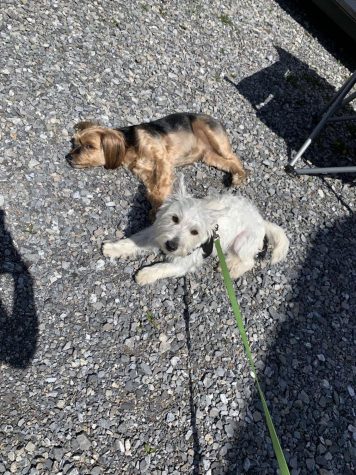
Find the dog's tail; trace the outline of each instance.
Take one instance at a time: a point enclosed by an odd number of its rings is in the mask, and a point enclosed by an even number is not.
[[[289,241],[283,229],[279,226],[271,222],[265,221],[265,225],[266,235],[271,244],[273,249],[272,252],[272,256],[271,263],[275,264],[285,259],[288,252],[289,246]]]

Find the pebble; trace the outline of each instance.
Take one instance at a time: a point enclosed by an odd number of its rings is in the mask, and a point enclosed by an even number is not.
[[[29,452],[35,452],[33,451],[37,448],[36,447],[32,442],[28,442],[26,446],[25,445],[25,450]]]
[[[353,398],[355,397],[355,393],[354,388],[350,385],[347,386],[347,387],[349,395]]]
[[[89,450],[91,446],[91,442],[90,441],[84,433],[82,433],[78,435],[76,439],[79,447],[81,450],[85,451]]]

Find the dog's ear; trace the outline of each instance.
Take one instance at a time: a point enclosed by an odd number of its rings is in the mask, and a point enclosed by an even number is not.
[[[125,152],[125,144],[124,137],[119,132],[115,132],[108,129],[103,132],[101,138],[101,143],[103,150],[105,158],[105,169],[114,169],[118,167],[122,162]]]
[[[74,130],[78,132],[88,128],[98,126],[98,124],[94,122],[90,121],[82,121],[74,125]]]
[[[187,191],[186,190],[184,179],[184,176],[181,172],[176,178],[173,185],[173,195],[180,198],[187,197],[188,195]]]

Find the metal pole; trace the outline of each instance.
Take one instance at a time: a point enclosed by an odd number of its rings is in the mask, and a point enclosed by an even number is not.
[[[341,87],[335,94],[333,97],[324,108],[321,112],[320,116],[321,115],[322,115],[330,108],[333,103],[338,97],[340,93],[340,95],[344,93],[344,91],[355,78],[356,76],[356,70],[344,83]],[[345,95],[342,97],[345,97],[346,93]]]
[[[343,106],[349,103],[356,98],[356,92],[355,92],[351,94],[349,94],[351,95],[346,98],[345,98],[342,104],[342,106]]]
[[[345,121],[349,121],[356,120],[356,113],[355,115],[343,116],[342,116],[335,118],[330,118],[328,121],[328,123],[340,122]]]
[[[356,173],[356,166],[350,166],[348,167],[336,167],[314,168],[308,168],[294,169],[294,173],[298,175],[303,175],[324,174],[332,174],[345,173],[343,174],[352,173]]]
[[[315,138],[320,132],[328,120],[329,117],[335,112],[342,102],[345,97],[354,85],[356,82],[356,70],[338,93],[337,93],[328,110],[326,111],[317,125],[313,130],[296,155],[289,164],[289,167],[292,168],[297,161],[303,154],[310,145]]]

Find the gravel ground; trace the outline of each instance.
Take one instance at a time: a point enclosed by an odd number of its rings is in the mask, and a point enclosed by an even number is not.
[[[1,140],[0,171],[0,295],[0,474],[217,474],[275,474],[277,469],[253,383],[220,277],[210,260],[199,273],[140,289],[132,280],[133,273],[146,261],[112,262],[99,253],[102,240],[134,231],[146,225],[148,206],[137,179],[124,170],[70,170],[65,161],[73,125],[80,119],[99,119],[103,124],[121,126],[155,118],[174,111],[203,111],[223,120],[235,148],[253,174],[239,191],[254,200],[267,218],[283,225],[292,241],[288,261],[271,268],[265,260],[235,284],[261,380],[292,474],[354,474],[356,454],[355,391],[355,332],[352,319],[355,315],[355,189],[343,179],[291,178],[283,171],[288,155],[302,142],[319,107],[347,77],[350,71],[282,7],[284,2],[244,0],[94,2],[6,0],[0,16],[0,136]],[[355,130],[350,125],[323,133],[323,139],[307,154],[311,162],[349,160],[355,150]],[[199,196],[224,189],[224,174],[198,163],[184,170],[189,190]]]

